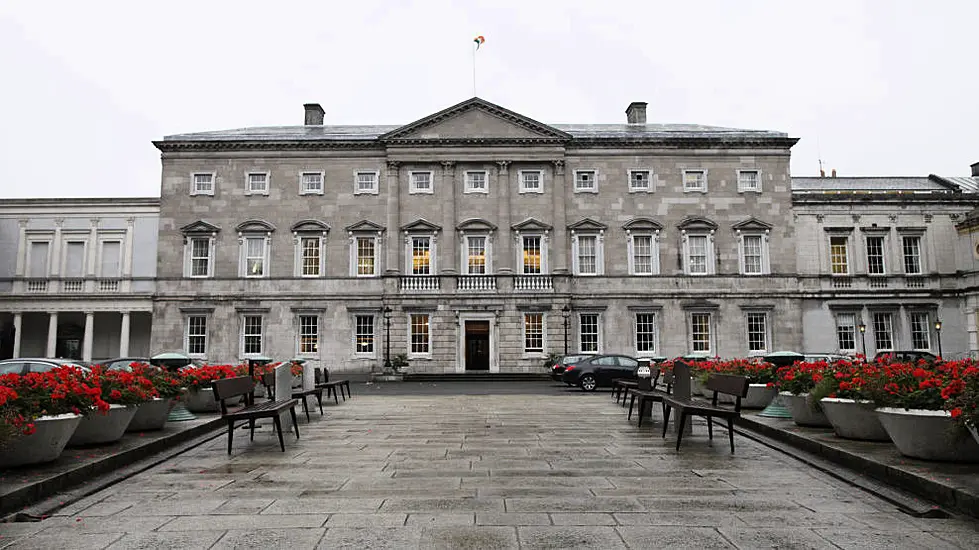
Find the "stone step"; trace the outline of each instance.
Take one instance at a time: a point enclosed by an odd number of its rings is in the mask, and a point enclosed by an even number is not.
[[[436,382],[459,381],[536,381],[549,380],[550,376],[546,373],[492,373],[484,371],[473,371],[461,373],[408,373],[404,375],[404,382]]]

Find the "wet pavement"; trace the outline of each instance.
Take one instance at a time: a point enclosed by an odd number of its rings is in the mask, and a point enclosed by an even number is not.
[[[407,388],[354,387],[354,398],[300,423],[302,440],[287,434],[284,454],[266,425],[250,443],[246,432],[237,431],[232,457],[227,456],[224,436],[68,506],[49,519],[34,523],[0,524],[1,548],[522,548],[979,548],[979,522],[968,519],[920,519],[903,514],[892,505],[747,438],[736,436],[737,451],[731,456],[725,430],[717,428],[715,446],[708,446],[706,427],[698,423],[677,454],[672,433],[662,440],[659,412],[639,430],[606,393],[584,394],[543,382],[538,392],[485,392],[481,395],[432,394]]]

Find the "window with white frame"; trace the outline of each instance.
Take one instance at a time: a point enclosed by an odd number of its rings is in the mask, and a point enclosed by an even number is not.
[[[543,173],[538,170],[525,170],[519,172],[520,185],[519,190],[520,193],[543,193]]]
[[[485,236],[467,236],[465,239],[465,247],[466,251],[465,256],[466,260],[465,269],[465,274],[470,275],[483,275],[488,273],[487,252],[487,242],[488,238]]]
[[[683,175],[683,192],[707,192],[707,172],[704,170],[684,170]]]
[[[648,170],[629,170],[629,192],[648,192],[652,191],[651,172]]]
[[[579,234],[575,233],[573,236],[574,272],[577,275],[597,275],[603,273],[603,259],[602,246],[603,242],[602,235],[598,234]]]
[[[651,275],[658,274],[659,270],[658,247],[657,238],[652,234],[646,234],[642,233],[634,234],[630,233],[628,245],[629,261],[629,273],[632,275]]]
[[[207,348],[207,317],[204,315],[189,315],[187,319],[185,334],[185,345],[188,355],[195,358],[205,357]]]
[[[543,313],[538,313],[524,313],[524,353],[543,353],[544,349],[544,317]]]
[[[117,278],[121,276],[122,242],[118,240],[102,240],[100,243],[100,252],[99,271],[98,276],[104,278]]]
[[[542,257],[543,251],[542,246],[543,238],[539,235],[525,235],[521,237],[522,249],[522,274],[542,274]]]
[[[600,315],[596,313],[581,313],[579,316],[579,341],[581,353],[600,353],[600,332],[599,321]]]
[[[243,275],[247,278],[255,278],[266,277],[268,273],[267,267],[268,253],[268,236],[247,236],[243,238],[242,249],[244,270]]]
[[[755,354],[769,351],[767,314],[763,312],[750,312],[745,314],[748,352]]]
[[[319,350],[319,315],[298,315],[299,326],[298,337],[298,352],[301,354],[316,354]]]
[[[191,176],[191,195],[214,195],[215,187],[215,173],[193,173]]]
[[[639,312],[635,314],[635,332],[636,350],[637,354],[642,356],[655,355],[656,349],[657,335],[656,314],[652,312]]]
[[[893,350],[893,335],[892,314],[884,312],[877,312],[873,314],[873,324],[875,348],[878,352],[883,351],[889,351]]]
[[[434,268],[433,241],[435,240],[430,236],[413,235],[407,239],[408,255],[410,266],[408,273],[412,275],[431,275],[435,273]]]
[[[834,275],[847,275],[850,273],[849,268],[848,242],[848,236],[830,236],[830,255],[831,273]]]
[[[268,195],[269,191],[269,176],[268,172],[251,172],[246,175],[246,193],[250,195]]]
[[[323,172],[302,172],[300,180],[301,180],[300,193],[301,195],[310,194],[317,194],[322,195],[324,192],[324,181]]]
[[[358,171],[354,173],[355,181],[355,194],[378,194],[379,190],[378,180],[379,174],[375,171]]]
[[[364,314],[355,316],[355,353],[360,355],[375,354],[375,315]]]
[[[597,174],[595,170],[575,170],[574,191],[577,192],[598,192]]]
[[[866,243],[867,267],[867,273],[871,275],[885,275],[884,236],[866,236]]]
[[[66,278],[81,278],[85,276],[86,253],[87,245],[85,241],[68,240],[65,244],[63,269],[62,272]]]
[[[762,191],[760,174],[758,170],[740,170],[737,172],[738,182],[738,192],[760,192]]]
[[[464,193],[488,193],[487,179],[487,175],[485,171],[467,171],[465,174],[465,182]]]
[[[28,250],[29,259],[27,263],[27,276],[35,278],[47,277],[49,273],[49,254],[52,244],[48,241],[31,241]]]
[[[706,275],[712,273],[713,260],[712,241],[709,235],[699,234],[687,235],[685,240],[686,248],[686,271],[688,275]]]
[[[413,355],[430,355],[430,323],[428,314],[411,314],[409,317],[409,353]]]
[[[916,235],[904,235],[902,238],[903,261],[905,274],[912,275],[918,275],[923,274],[921,252],[921,237]]]
[[[768,243],[768,238],[766,234],[752,234],[748,233],[744,234],[739,234],[739,250],[741,258],[741,273],[745,275],[754,275],[767,274],[769,270]]]
[[[353,275],[360,277],[370,277],[378,275],[377,264],[377,238],[374,236],[363,235],[353,238],[353,254],[354,264]]]
[[[208,277],[212,275],[213,239],[210,237],[190,237],[189,242],[190,261],[189,264],[189,276],[194,278],[203,277]]]
[[[434,192],[432,178],[432,172],[428,171],[413,171],[409,173],[409,194],[433,194]]]
[[[319,235],[300,235],[298,239],[298,247],[299,275],[302,277],[319,277],[323,275],[324,270],[323,237]]]
[[[244,315],[242,319],[242,346],[243,354],[248,355],[259,355],[263,353],[264,347],[263,316],[259,315]]]
[[[915,350],[931,350],[930,337],[929,313],[925,312],[911,312],[909,316],[912,347]]]
[[[690,322],[691,352],[699,355],[709,355],[712,348],[712,337],[711,314],[706,312],[695,312],[690,314]]]
[[[856,314],[851,312],[841,312],[836,314],[836,329],[839,351],[844,353],[856,351]]]

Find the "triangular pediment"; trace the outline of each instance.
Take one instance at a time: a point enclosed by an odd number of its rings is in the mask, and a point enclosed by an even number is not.
[[[407,232],[412,232],[433,233],[441,231],[441,227],[424,219],[420,218],[410,223],[402,226],[400,230]]]
[[[752,217],[733,225],[732,228],[737,231],[767,231],[772,229],[772,225]]]
[[[250,219],[236,226],[236,231],[240,233],[247,232],[272,232],[276,229],[274,225],[267,221],[259,219]]]
[[[658,231],[662,230],[662,225],[651,218],[637,217],[632,219],[622,226],[624,230],[631,231]]]
[[[330,232],[330,226],[324,222],[312,219],[305,219],[294,224],[290,229],[294,232]]]
[[[477,231],[490,232],[497,230],[497,226],[483,219],[477,218],[471,218],[462,222],[457,226],[457,230],[462,231],[479,232]]]
[[[365,219],[346,227],[345,230],[349,232],[383,232],[386,228],[369,220]]]
[[[568,229],[576,232],[591,231],[602,231],[607,230],[608,226],[590,218],[585,218],[567,226]]]
[[[519,223],[511,226],[511,230],[518,232],[545,232],[551,230],[553,227],[534,218],[529,218]]]
[[[679,223],[677,227],[682,230],[716,230],[718,225],[714,222],[706,218],[698,216],[689,216]]]
[[[524,140],[543,141],[561,141],[571,139],[569,134],[479,98],[473,98],[379,136],[381,141],[518,141]]]
[[[196,233],[206,233],[211,234],[221,232],[219,227],[202,220],[197,220],[180,228],[180,231],[185,234]]]

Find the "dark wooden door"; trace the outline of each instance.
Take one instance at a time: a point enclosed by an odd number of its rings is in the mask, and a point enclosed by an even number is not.
[[[490,332],[489,321],[465,321],[465,370],[470,371],[484,371],[489,370],[489,360]]]

